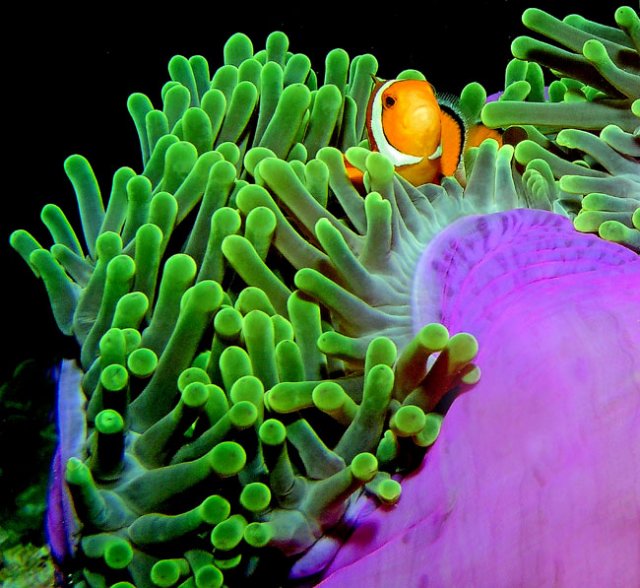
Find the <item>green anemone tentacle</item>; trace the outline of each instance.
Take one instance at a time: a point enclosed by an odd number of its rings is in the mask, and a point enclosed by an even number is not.
[[[507,133],[524,140],[516,146],[516,159],[525,169],[521,176],[524,190],[532,202],[549,202],[550,209],[573,219],[577,231],[598,233],[602,238],[623,244],[635,250],[640,251],[640,232],[633,218],[640,205],[640,167],[638,163],[640,122],[638,107],[640,96],[640,60],[637,43],[638,13],[629,7],[620,7],[615,13],[616,27],[596,24],[574,15],[562,21],[534,8],[524,12],[523,23],[536,33],[552,40],[554,44],[528,37],[520,37],[514,41],[513,52],[516,57],[510,69],[521,72],[518,76],[507,76],[505,92],[499,101],[486,106],[481,117],[488,126],[512,127]],[[549,84],[548,98],[543,97],[544,78],[530,83],[522,96],[515,96],[511,89],[528,75],[530,68],[539,68],[540,62],[556,79]]]

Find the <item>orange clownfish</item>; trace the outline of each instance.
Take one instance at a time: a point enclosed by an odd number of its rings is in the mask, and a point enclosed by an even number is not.
[[[374,78],[375,82],[367,108],[366,121],[370,147],[388,157],[395,166],[396,172],[416,186],[430,182],[439,183],[443,176],[452,176],[458,171],[463,153],[470,147],[477,146],[485,139],[490,137],[502,142],[499,133],[479,124],[468,123],[454,100],[436,96],[433,88],[429,82],[421,80],[391,80],[385,81]],[[357,182],[357,173],[349,170],[350,177]]]

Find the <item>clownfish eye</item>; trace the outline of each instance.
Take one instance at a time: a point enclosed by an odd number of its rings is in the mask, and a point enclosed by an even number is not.
[[[387,109],[388,108],[392,107],[396,102],[395,98],[389,95],[388,95],[384,97],[384,105]]]

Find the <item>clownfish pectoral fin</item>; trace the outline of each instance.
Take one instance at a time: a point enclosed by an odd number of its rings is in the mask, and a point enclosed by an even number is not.
[[[366,192],[364,186],[364,176],[363,172],[354,166],[347,160],[346,155],[343,154],[343,160],[348,179],[361,194],[365,194]]]
[[[429,160],[435,160],[441,157],[443,152],[442,141],[438,146],[436,150],[429,156],[428,157]]]
[[[441,147],[442,153],[440,161],[441,174],[445,176],[450,176],[454,175],[460,163],[464,142],[464,137],[465,133],[464,124],[455,111],[441,104]]]

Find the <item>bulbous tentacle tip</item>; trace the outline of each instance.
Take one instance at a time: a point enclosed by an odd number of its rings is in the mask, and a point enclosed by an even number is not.
[[[246,453],[242,446],[237,443],[230,441],[225,441],[215,446],[211,451],[209,455],[209,460],[210,466],[215,473],[223,477],[227,477],[235,475],[241,471],[245,464],[247,458]]]
[[[618,221],[612,220],[602,222],[598,229],[598,235],[604,239],[624,245],[635,251],[640,252],[640,228],[636,227],[630,228]]]

